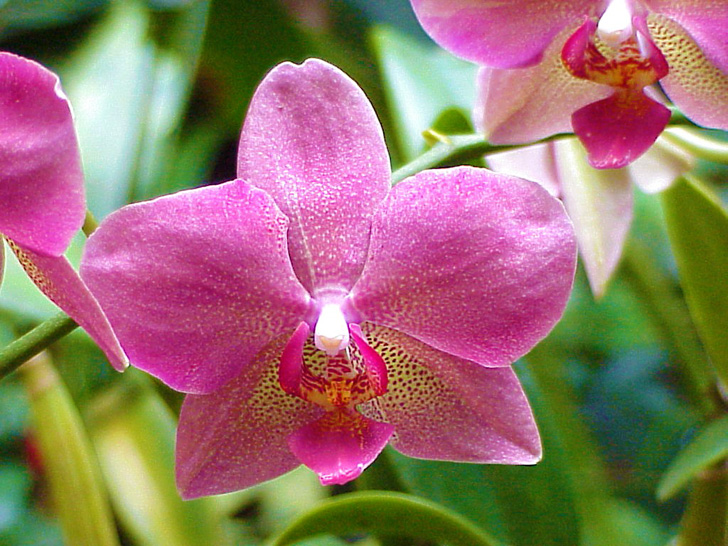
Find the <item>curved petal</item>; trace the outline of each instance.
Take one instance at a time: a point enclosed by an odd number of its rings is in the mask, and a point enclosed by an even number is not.
[[[660,192],[667,188],[680,176],[693,168],[697,159],[684,149],[664,138],[660,137],[648,151],[629,166],[632,179],[643,192],[650,194]],[[690,130],[678,127],[667,128],[663,134],[690,132]]]
[[[388,393],[374,400],[361,409],[395,426],[395,432],[390,444],[405,455],[421,458],[465,462],[512,464],[535,464],[541,457],[541,447],[539,435],[530,407],[517,378],[511,368],[491,369],[436,350],[395,330],[365,323],[363,327],[373,346],[382,356],[387,364],[390,378],[390,389]]]
[[[721,56],[712,55],[709,59],[701,48],[705,44],[686,32],[679,24],[667,18],[652,14],[647,19],[652,38],[667,60],[669,67],[669,74],[661,80],[663,88],[673,102],[692,120],[699,124],[720,129],[728,129],[728,46],[726,46],[728,23],[726,19],[727,8],[723,5],[722,24],[718,36],[723,36],[723,41],[719,43],[722,50]]]
[[[664,20],[662,16],[672,20],[684,29],[694,42],[698,44],[712,64],[714,64],[724,72],[728,72],[728,10],[724,0],[707,1],[703,0],[644,0],[651,11],[655,12],[654,17]]]
[[[266,193],[238,180],[221,185],[196,189],[125,207],[108,217],[87,242],[81,266],[81,274],[105,310],[132,364],[154,375],[175,389],[197,393],[211,392],[235,376],[273,337],[296,327],[306,313],[309,298],[292,271],[286,248],[286,220]]]
[[[318,419],[324,411],[317,406],[285,393],[278,384],[277,363],[290,332],[270,343],[243,369],[242,373],[216,392],[206,395],[187,395],[181,410],[176,445],[176,474],[178,488],[183,498],[190,499],[202,496],[220,494],[246,488],[278,476],[295,468],[302,463],[289,450],[287,439],[295,430]]]
[[[559,197],[561,190],[555,163],[553,142],[547,142],[489,155],[486,158],[487,164],[492,170],[505,174],[516,176],[539,183],[554,197]]]
[[[513,144],[533,141],[562,132],[571,132],[571,115],[575,110],[610,95],[612,91],[610,87],[574,77],[564,68],[561,58],[561,46],[574,28],[570,28],[556,38],[547,50],[541,63],[530,68],[513,70],[482,68],[478,76],[478,93],[474,115],[475,126],[494,143]]]
[[[597,169],[616,169],[624,167],[642,155],[652,146],[667,124],[671,115],[669,109],[646,96],[642,90],[616,89],[613,95],[607,98],[580,108],[571,116],[574,132],[587,150],[589,163]]]
[[[411,0],[416,15],[425,30],[439,45],[464,58],[483,65],[501,68],[518,68],[536,64],[551,41],[563,28],[583,18],[597,2],[593,0],[524,0],[517,2],[508,2],[488,0]]]
[[[607,285],[619,262],[632,217],[633,205],[633,195],[631,170],[623,169],[596,170],[587,163],[585,151],[576,139],[571,138],[554,143],[554,154],[562,190],[562,199],[573,223],[581,255],[593,294],[597,299],[603,295]]]
[[[354,410],[341,410],[328,412],[318,420],[305,425],[291,434],[288,440],[289,447],[302,463],[318,474],[321,485],[344,484],[358,477],[376,458],[386,445],[394,430],[393,425],[376,421],[363,416]]]
[[[384,197],[389,187],[390,167],[381,127],[369,101],[356,83],[338,69],[322,61],[311,59],[299,66],[289,63],[280,64],[266,76],[253,97],[241,135],[238,162],[238,176],[267,191],[290,221],[289,246],[293,268],[304,286],[316,297],[321,290],[332,289],[344,294],[351,288],[362,269],[366,254],[372,211]]]
[[[561,204],[536,183],[471,167],[424,171],[398,184],[375,213],[369,257],[361,277],[351,292],[351,301],[364,319],[402,331],[436,348],[487,366],[506,366],[526,352],[551,329],[562,313],[570,292],[575,268],[576,248],[573,230]]]
[[[128,365],[128,361],[111,327],[98,302],[65,257],[44,256],[27,249],[19,247],[14,241],[7,240],[9,245],[16,255],[20,263],[31,279],[45,295],[82,327],[99,346],[103,350],[113,367],[122,372]]]
[[[0,231],[23,247],[44,255],[61,256],[84,221],[85,207],[82,168],[70,105],[62,90],[57,76],[37,63],[8,53],[0,53]]]

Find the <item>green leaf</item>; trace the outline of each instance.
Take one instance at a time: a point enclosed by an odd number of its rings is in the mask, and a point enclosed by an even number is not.
[[[728,385],[728,300],[726,285],[728,278],[728,215],[718,199],[696,179],[687,176],[662,193],[662,199],[669,235],[676,259],[679,273],[690,311],[701,339],[724,385]]]
[[[669,499],[682,489],[701,472],[728,456],[728,416],[725,416],[708,424],[680,453],[673,461],[664,475],[658,487],[657,492],[658,499],[662,501]]]
[[[272,541],[272,546],[285,546],[321,534],[351,535],[363,532],[367,532],[380,536],[404,536],[445,543],[455,546],[497,546],[499,543],[465,518],[435,503],[409,495],[389,492],[361,492],[341,495],[323,503],[301,516]]]
[[[398,142],[405,161],[410,161],[425,149],[425,142],[421,133],[432,126],[442,110],[454,107],[460,109],[468,119],[475,99],[475,84],[476,66],[456,58],[438,47],[426,45],[391,28],[382,26],[373,28],[372,43],[382,71],[385,91],[396,127],[399,131]]]

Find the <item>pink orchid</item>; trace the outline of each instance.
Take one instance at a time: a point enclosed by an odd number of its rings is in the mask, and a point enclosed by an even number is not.
[[[90,239],[82,261],[81,274],[97,295],[133,364],[188,394],[181,411],[177,441],[177,483],[184,498],[228,492],[271,479],[303,463],[315,471],[323,484],[346,482],[358,476],[388,444],[413,457],[486,463],[533,464],[541,457],[540,439],[529,406],[510,364],[546,335],[561,315],[570,291],[575,265],[574,233],[560,203],[535,183],[469,167],[427,171],[390,188],[390,164],[379,121],[362,90],[337,68],[316,59],[299,66],[284,62],[268,74],[253,97],[240,139],[237,179],[220,185],[185,191],[123,208],[107,218]]]
[[[647,152],[627,167],[620,169],[596,170],[589,165],[583,149],[574,138],[566,138],[487,156],[488,165],[497,172],[518,176],[538,182],[552,194],[562,200],[573,223],[580,252],[593,294],[597,298],[602,296],[619,262],[632,218],[633,206],[633,183],[647,194],[662,191],[681,175],[693,167],[694,159],[685,151],[662,138]],[[680,130],[668,128],[667,133]]]
[[[703,1],[665,0],[528,0],[516,2],[495,2],[487,0],[411,0],[422,26],[438,43],[458,55],[483,65],[479,76],[480,98],[475,121],[494,143],[522,143],[573,130],[588,151],[590,164],[597,168],[620,168],[630,163],[650,147],[668,123],[670,113],[651,86],[658,81],[671,100],[695,123],[728,130],[728,2],[724,0]]]
[[[63,93],[57,76],[37,63],[9,53],[0,53],[0,275],[2,271],[4,252],[1,240],[5,239],[34,283],[55,303],[88,332],[104,351],[114,367],[122,371],[127,365],[127,361],[98,303],[63,254],[84,221],[85,207],[82,166],[69,102]]]

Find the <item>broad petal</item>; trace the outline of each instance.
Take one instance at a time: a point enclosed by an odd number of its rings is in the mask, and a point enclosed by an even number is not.
[[[294,329],[306,314],[309,297],[294,275],[287,253],[286,236],[287,221],[266,193],[239,180],[224,184],[187,191],[126,207],[109,216],[89,239],[82,260],[81,273],[106,312],[132,364],[154,375],[175,389],[196,393],[211,392],[235,376],[275,336]]]
[[[626,166],[647,151],[664,129],[670,117],[669,109],[648,97],[640,90],[627,90],[617,89],[610,97],[588,105],[576,111],[572,116],[572,125],[575,133],[588,152],[589,162],[593,167],[600,169],[616,169]]]
[[[583,18],[597,2],[590,0],[559,1],[555,0],[525,0],[518,2],[471,0],[411,0],[415,12],[422,26],[439,45],[464,58],[483,65],[501,68],[518,68],[536,64],[551,41],[563,28]]]
[[[354,410],[330,411],[316,421],[305,425],[292,433],[288,440],[289,447],[301,462],[318,474],[322,485],[344,484],[358,477],[366,467],[370,465],[384,448],[392,435],[394,428],[391,424],[379,422],[365,417]]]
[[[575,265],[576,247],[571,224],[561,204],[536,183],[471,167],[425,171],[398,184],[375,213],[369,257],[361,277],[352,291],[351,300],[363,319],[400,330],[436,348],[487,366],[506,366],[525,353],[550,330],[561,315],[571,289]]]
[[[628,167],[631,174],[632,179],[644,193],[656,193],[664,190],[670,186],[678,177],[692,169],[695,165],[696,161],[695,157],[681,147],[671,143],[667,139],[660,137],[650,149]],[[676,127],[665,129],[665,134],[691,131],[688,129]]]
[[[287,443],[288,436],[296,430],[320,417],[324,411],[317,406],[285,393],[278,384],[277,370],[279,357],[290,332],[269,344],[243,369],[242,373],[216,392],[206,395],[187,395],[181,410],[176,445],[176,472],[178,488],[183,498],[190,499],[202,496],[220,494],[246,488],[274,478],[299,466],[300,462],[291,452]]]
[[[603,295],[607,285],[619,262],[632,217],[633,205],[633,195],[631,170],[623,169],[596,170],[587,163],[585,151],[576,139],[571,138],[554,143],[554,152],[562,190],[562,198],[571,219],[573,221],[580,252],[593,294],[597,299]]]
[[[670,73],[660,81],[665,91],[673,102],[692,120],[699,124],[720,129],[728,129],[728,44],[728,8],[721,6],[721,17],[716,17],[716,29],[720,26],[719,30],[706,41],[698,41],[698,36],[691,36],[676,22],[661,16],[652,14],[647,20],[653,40],[668,61]],[[705,50],[700,48],[708,43],[720,44],[711,50],[712,54],[708,57]],[[716,42],[714,36],[722,37],[722,41]]]
[[[8,239],[8,243],[30,278],[43,293],[85,330],[104,352],[115,370],[122,371],[128,366],[128,361],[108,321],[96,299],[65,257],[43,256],[28,249],[19,247],[16,243]]]
[[[8,53],[0,53],[0,183],[0,231],[18,244],[37,253],[52,256],[61,256],[84,221],[85,207],[82,168],[70,105],[62,91],[57,76],[37,63]]]
[[[671,19],[684,29],[693,41],[697,43],[710,61],[724,72],[728,72],[728,17],[728,11],[724,1],[686,0],[644,0],[652,12],[656,12],[650,16],[656,20]]]
[[[389,187],[390,167],[381,127],[369,101],[356,83],[338,69],[322,61],[311,59],[299,66],[289,63],[280,64],[266,76],[253,97],[241,136],[238,160],[238,176],[267,191],[290,221],[289,246],[293,268],[304,286],[315,296],[320,290],[333,289],[346,294],[362,270],[368,246],[371,212],[384,197]]]
[[[480,70],[478,77],[478,96],[474,113],[475,124],[494,144],[514,144],[535,141],[553,134],[571,131],[571,114],[581,107],[610,95],[612,91],[610,87],[574,77],[564,68],[561,58],[561,47],[573,28],[569,28],[555,39],[546,52],[542,61],[535,66],[525,69],[511,70],[484,68]]]
[[[2,284],[2,280],[4,271],[4,244],[3,246],[2,241],[0,238],[0,284]]]
[[[394,425],[395,433],[391,441],[393,447],[406,455],[419,458],[465,462],[514,464],[535,464],[541,457],[540,438],[530,407],[517,378],[511,368],[491,369],[434,349],[396,330],[365,323],[363,327],[376,351],[380,353],[387,364],[390,376],[390,391],[362,407],[362,411]]]
[[[559,197],[561,192],[555,161],[553,142],[546,142],[486,156],[487,165],[493,170],[505,174],[516,176],[539,183],[554,197]]]

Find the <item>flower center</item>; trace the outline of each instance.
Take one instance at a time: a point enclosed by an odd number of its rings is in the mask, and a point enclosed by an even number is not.
[[[315,346],[330,356],[334,356],[344,349],[348,347],[350,338],[347,321],[339,305],[330,303],[324,305],[321,311],[317,322],[315,328],[314,338]]]
[[[599,20],[597,28],[597,35],[606,44],[613,48],[617,48],[634,34],[634,30],[632,22],[633,15],[631,2],[628,0],[611,0],[609,4]]]

